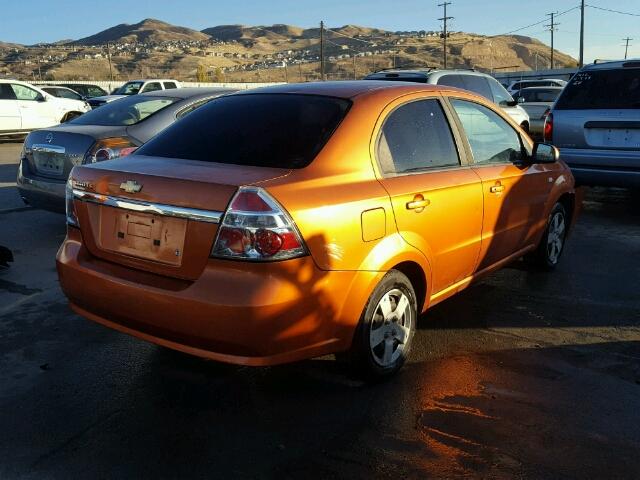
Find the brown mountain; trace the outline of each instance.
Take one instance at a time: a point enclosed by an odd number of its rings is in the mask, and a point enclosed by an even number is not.
[[[182,40],[199,40],[204,41],[209,39],[209,35],[184,27],[175,26],[159,20],[149,18],[135,24],[122,24],[109,28],[98,33],[78,40],[72,43],[80,45],[99,45],[109,43],[131,43],[135,42],[139,43],[158,42]]]

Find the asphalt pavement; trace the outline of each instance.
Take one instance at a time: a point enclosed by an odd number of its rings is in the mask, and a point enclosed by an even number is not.
[[[55,254],[65,235],[64,216],[23,207],[14,189],[16,164],[20,144],[0,144],[0,244],[10,248],[16,259],[10,268],[0,272],[0,478],[306,478],[604,478],[640,478],[640,207],[626,190],[598,189],[588,192],[585,209],[555,273],[534,272],[519,262],[490,276],[434,308],[420,319],[411,360],[396,378],[379,385],[365,385],[329,357],[273,368],[235,367],[188,357],[104,328],[71,313],[59,288],[55,268]]]

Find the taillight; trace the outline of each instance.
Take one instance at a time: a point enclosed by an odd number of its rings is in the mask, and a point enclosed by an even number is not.
[[[79,227],[79,225],[75,210],[73,188],[73,182],[71,174],[66,184],[65,193],[65,200],[66,218],[67,224],[75,227]]]
[[[545,142],[552,142],[553,126],[553,114],[550,112],[546,115],[545,120],[544,126],[543,137]]]
[[[283,260],[299,257],[307,254],[307,250],[293,221],[281,205],[263,189],[255,187],[241,187],[232,199],[219,227],[217,237],[210,255],[214,257],[242,260],[263,261]]]
[[[85,163],[93,163],[117,158],[126,156],[134,152],[139,147],[126,138],[122,137],[112,137],[114,138],[99,139],[96,143],[87,153],[85,157]]]

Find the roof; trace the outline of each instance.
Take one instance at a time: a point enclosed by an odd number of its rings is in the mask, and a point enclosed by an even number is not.
[[[277,94],[300,94],[329,96],[341,98],[352,98],[356,96],[378,90],[382,90],[395,89],[408,92],[419,90],[438,90],[443,88],[435,85],[388,81],[383,82],[374,80],[353,80],[351,81],[335,81],[286,84],[264,87],[238,92],[243,95],[250,94],[279,93]]]
[[[200,95],[215,94],[227,94],[237,92],[239,89],[214,87],[191,87],[187,88],[178,88],[174,89],[158,90],[139,94],[143,96],[166,97],[185,99]]]
[[[146,79],[135,79],[129,80],[124,83],[137,82],[155,82],[153,81],[160,82],[169,81],[179,83],[178,81],[174,79],[162,78],[148,78]]]
[[[531,87],[525,87],[517,90],[522,91],[545,90],[562,90],[565,88],[562,86],[535,86]]]
[[[627,67],[632,68],[636,68],[640,67],[640,59],[629,59],[625,60],[610,60],[596,61],[595,63],[584,66],[582,70],[595,70],[602,69],[604,70],[614,68],[622,68]]]

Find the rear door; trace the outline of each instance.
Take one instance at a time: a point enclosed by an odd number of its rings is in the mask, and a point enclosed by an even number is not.
[[[5,83],[0,83],[0,132],[7,132],[16,131],[21,129],[21,116],[16,97],[10,85]]]
[[[473,160],[473,170],[481,177],[484,200],[484,215],[482,231],[482,245],[478,269],[482,270],[506,258],[531,243],[543,217],[545,203],[553,183],[552,167],[527,163],[529,145],[511,125],[497,113],[488,107],[465,99],[451,98],[450,102],[466,135]]]
[[[578,154],[580,150],[595,149],[619,154],[609,155],[608,166],[615,167],[640,167],[638,150],[640,149],[640,67],[589,70],[578,72],[562,92],[553,109],[553,142],[560,149],[574,150]],[[581,164],[589,165],[602,163],[601,154],[592,159],[587,155],[579,155]]]
[[[422,251],[432,263],[432,292],[436,293],[471,275],[475,268],[479,254],[482,223],[482,189],[478,175],[462,161],[464,154],[460,155],[445,111],[439,98],[422,98],[389,107],[377,137],[376,152],[380,181],[390,196],[398,230],[406,242]]]
[[[14,83],[11,86],[16,97],[22,120],[22,128],[30,130],[47,127],[58,124],[60,119],[55,118],[55,108],[50,104],[54,101],[48,101],[37,91],[25,85]]]

